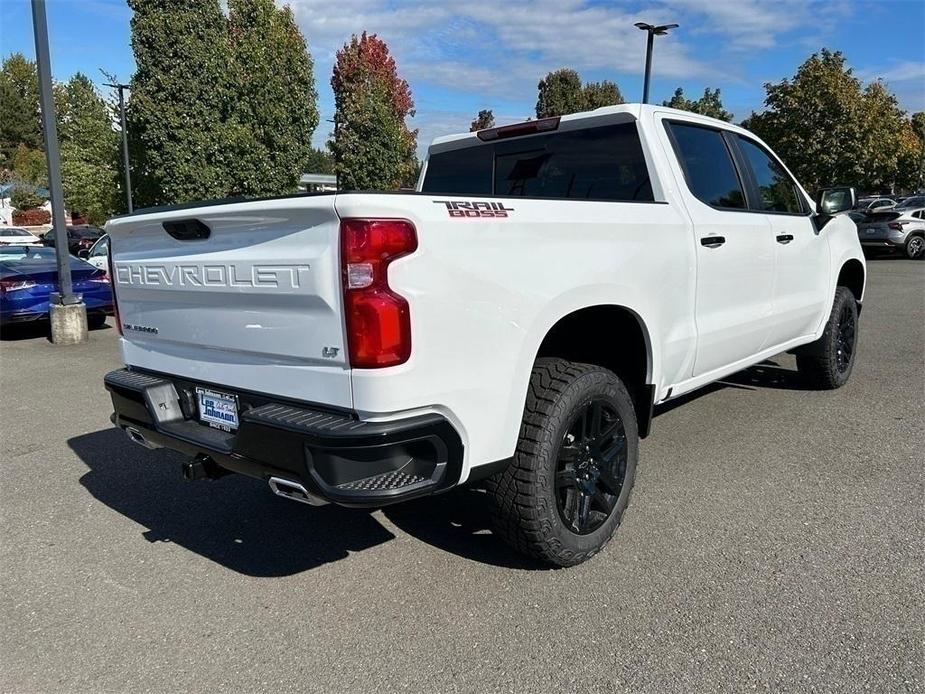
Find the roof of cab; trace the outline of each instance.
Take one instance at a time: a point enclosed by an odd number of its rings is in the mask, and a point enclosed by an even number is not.
[[[575,113],[561,116],[560,122],[564,123],[579,120],[624,114],[635,120],[639,120],[643,113],[656,111],[674,114],[683,119],[722,127],[727,129],[746,132],[734,124],[691,112],[653,104],[629,103],[617,105],[600,107],[594,110]],[[437,137],[432,141],[431,146],[437,146],[464,140],[476,139],[476,132],[467,132]]]

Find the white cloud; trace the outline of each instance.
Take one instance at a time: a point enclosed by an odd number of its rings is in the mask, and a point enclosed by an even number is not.
[[[329,82],[336,52],[354,33],[375,33],[385,40],[415,95],[422,146],[433,132],[450,132],[467,127],[471,114],[456,113],[463,103],[502,104],[506,110],[530,112],[536,97],[536,83],[548,70],[571,66],[588,79],[607,77],[621,84],[627,75],[641,74],[645,50],[645,34],[634,27],[634,22],[678,22],[682,27],[656,42],[653,67],[657,78],[758,91],[760,83],[749,76],[749,69],[764,51],[785,47],[804,49],[807,41],[819,46],[855,8],[849,0],[655,0],[643,11],[622,2],[599,3],[588,0],[384,0],[338,0],[333,4],[317,0],[276,0],[290,5],[315,57],[322,118],[331,118],[333,108]],[[423,86],[436,87],[436,94],[455,95],[454,103],[443,103]],[[326,139],[319,131],[316,144]]]
[[[859,77],[865,81],[881,79],[889,83],[915,81],[919,82],[919,88],[925,91],[925,62],[909,61],[903,61],[884,67],[863,69],[858,72]]]

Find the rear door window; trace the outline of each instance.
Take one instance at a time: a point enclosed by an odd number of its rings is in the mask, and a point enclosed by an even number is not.
[[[668,126],[671,133],[677,156],[682,164],[689,189],[699,200],[713,207],[724,209],[746,209],[746,202],[743,187],[733,162],[732,156],[721,132],[717,130],[690,124],[669,121]]]
[[[422,189],[426,193],[471,194],[489,194],[518,197],[650,202],[654,200],[647,167],[635,123],[626,123],[502,141],[434,154],[430,158]]]

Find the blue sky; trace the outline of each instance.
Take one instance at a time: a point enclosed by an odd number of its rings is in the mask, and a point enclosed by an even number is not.
[[[763,83],[791,76],[806,57],[823,46],[843,51],[858,76],[865,80],[884,79],[908,111],[925,110],[925,3],[921,0],[665,0],[658,2],[575,0],[289,0],[315,61],[315,74],[322,120],[314,139],[320,145],[329,133],[334,104],[329,84],[335,51],[355,32],[377,33],[389,44],[403,76],[410,82],[418,111],[414,121],[422,147],[439,134],[464,131],[479,108],[492,108],[499,123],[515,122],[533,114],[537,82],[547,71],[565,66],[577,69],[586,80],[615,80],[629,102],[640,98],[646,36],[632,26],[636,21],[677,22],[682,27],[656,41],[652,100],[667,99],[679,85],[691,96],[701,94],[705,86],[720,87],[726,107],[742,119],[763,104]],[[100,67],[127,81],[133,69],[129,26],[131,12],[121,0],[47,0],[54,77],[62,80],[79,70],[101,83]],[[34,56],[29,0],[0,0],[0,53],[20,52]]]

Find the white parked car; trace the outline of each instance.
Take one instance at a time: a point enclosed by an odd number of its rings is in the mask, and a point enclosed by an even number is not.
[[[343,192],[143,211],[108,222],[124,368],[104,377],[116,411],[112,420],[139,444],[183,451],[187,478],[216,477],[233,471],[265,480],[275,493],[305,503],[376,507],[485,479],[493,505],[496,531],[517,549],[556,565],[578,564],[603,548],[619,524],[633,486],[641,438],[649,434],[654,407],[784,351],[796,351],[799,371],[814,388],[833,389],[848,381],[854,362],[866,267],[854,222],[842,213],[855,205],[853,189],[828,189],[815,204],[766,144],[741,127],[690,113],[652,105],[625,105],[440,138],[433,142],[416,191],[409,193]]]
[[[0,226],[0,244],[4,244],[21,246],[28,245],[41,245],[41,238],[33,234],[24,228],[7,226]]]
[[[104,234],[87,250],[82,250],[78,252],[78,256],[84,259],[92,265],[105,271],[109,275],[109,238],[108,234]]]
[[[893,207],[897,204],[893,199],[884,197],[870,197],[868,198],[860,198],[857,202],[856,209],[863,212],[871,212],[888,209]]]

